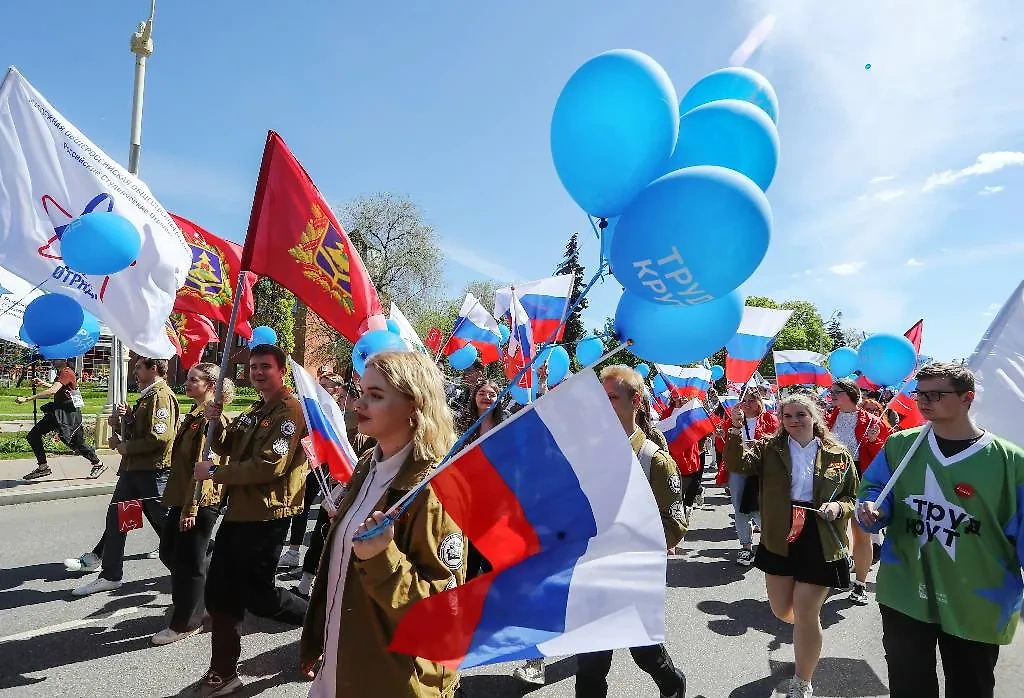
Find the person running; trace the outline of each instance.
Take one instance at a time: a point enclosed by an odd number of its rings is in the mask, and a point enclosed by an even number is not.
[[[194,686],[193,695],[210,698],[232,694],[243,686],[236,672],[241,650],[240,625],[246,612],[295,626],[301,626],[307,602],[276,584],[275,573],[292,517],[302,511],[307,465],[301,441],[307,432],[301,404],[284,382],[286,355],[277,345],[261,344],[249,351],[249,379],[262,396],[246,412],[234,419],[223,433],[215,431],[212,449],[225,460],[220,467],[210,460],[197,462],[193,475],[197,481],[211,480],[224,488],[229,507],[217,535],[205,588],[205,602],[212,626],[210,668]],[[208,402],[204,408],[205,418],[220,425],[223,405]]]
[[[600,377],[613,409],[618,417],[652,487],[665,530],[667,551],[672,551],[686,532],[684,520],[679,471],[670,454],[656,445],[637,423],[637,415],[643,410],[643,379],[635,370],[623,365],[613,365],[602,369]],[[630,648],[634,663],[654,680],[662,698],[685,698],[686,678],[683,672],[676,668],[663,643],[651,646]],[[575,694],[578,698],[601,698],[608,693],[607,676],[610,670],[613,652],[609,650],[578,655]]]
[[[182,420],[172,446],[171,469],[162,503],[168,507],[168,515],[160,538],[159,557],[171,573],[171,592],[173,610],[168,627],[155,634],[151,640],[154,645],[166,645],[199,632],[203,626],[203,596],[210,555],[210,542],[218,518],[223,488],[210,481],[202,481],[198,499],[196,495],[196,482],[193,476],[196,463],[201,459],[208,426],[204,413],[204,405],[213,401],[220,370],[216,364],[200,363],[188,371],[184,393],[196,403]],[[234,396],[234,384],[225,378],[222,401],[229,404]],[[226,419],[222,416],[219,433],[223,434]]]
[[[102,539],[102,570],[98,578],[73,590],[74,597],[118,589],[122,584],[124,548],[127,534],[119,528],[117,503],[140,499],[142,510],[156,533],[163,531],[167,516],[167,508],[162,504],[171,464],[171,452],[179,411],[177,399],[165,380],[168,362],[164,359],[138,358],[134,364],[133,375],[141,392],[135,405],[130,409],[125,405],[119,405],[121,437],[112,437],[112,443],[122,458],[111,504],[107,509],[105,530]]]
[[[458,686],[458,673],[438,663],[391,652],[387,646],[406,610],[418,601],[464,583],[467,550],[464,537],[428,484],[412,499],[405,513],[375,536],[359,541],[353,539],[384,521],[384,513],[435,468],[455,442],[452,415],[446,403],[439,371],[427,356],[414,352],[382,352],[369,359],[361,380],[362,395],[355,403],[360,432],[377,440],[375,450],[361,457],[326,541],[323,569],[314,582],[300,644],[300,661],[304,670],[312,673],[319,662],[323,662],[310,688],[309,698],[333,698],[337,696],[403,698],[451,696]]]
[[[52,362],[56,377],[48,388],[31,396],[17,397],[15,401],[20,404],[53,396],[53,400],[42,407],[43,417],[28,433],[26,438],[37,460],[37,467],[22,478],[26,481],[51,476],[52,471],[48,464],[43,441],[44,436],[55,431],[60,440],[77,454],[87,459],[92,465],[89,475],[93,480],[97,478],[107,469],[91,447],[85,443],[83,421],[81,412],[84,402],[78,390],[78,379],[68,359],[59,359]],[[37,386],[44,382],[38,378],[32,378]]]
[[[770,608],[777,618],[794,625],[795,674],[789,686],[788,698],[809,698],[813,695],[812,680],[822,646],[821,608],[831,588],[848,588],[851,573],[845,556],[848,545],[846,524],[853,511],[858,481],[856,469],[846,448],[832,436],[813,401],[808,396],[794,393],[781,401],[782,426],[775,435],[752,441],[745,440],[745,416],[741,405],[734,409],[726,445],[726,459],[733,473],[759,476],[763,528],[754,566],[764,572]]]
[[[976,395],[975,375],[966,367],[949,363],[932,363],[918,370],[915,398],[930,431],[918,447],[922,427],[893,434],[865,473],[859,494],[858,523],[870,532],[887,527],[877,578],[877,599],[881,613],[882,637],[892,698],[938,698],[936,646],[941,657],[946,697],[994,698],[995,669],[1001,645],[1010,645],[1018,625],[1024,588],[1020,574],[1024,561],[1024,449],[978,427],[969,414]],[[899,465],[907,460],[906,467],[879,508],[873,504]],[[1016,690],[1008,687],[1003,695],[1012,695]]]

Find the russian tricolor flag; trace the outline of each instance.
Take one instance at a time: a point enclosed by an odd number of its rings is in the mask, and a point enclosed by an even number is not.
[[[460,310],[453,333],[443,350],[446,356],[469,344],[477,348],[481,362],[486,365],[499,360],[499,348],[502,342],[497,321],[490,315],[473,294],[467,294]]]
[[[530,321],[533,339],[537,345],[561,341],[564,334],[564,327],[558,331],[559,326],[567,314],[573,287],[573,275],[566,274],[515,285],[517,286],[498,289],[495,294],[495,303],[494,316],[498,318],[509,316],[513,295],[517,296]]]
[[[558,388],[499,425],[441,469],[429,484],[447,512],[495,569],[463,585],[420,601],[407,610],[393,636],[390,650],[435,661],[459,670],[481,665],[661,643],[664,637],[666,538],[653,492],[594,372],[585,370],[566,379]]]
[[[725,369],[727,382],[741,384],[747,383],[758,367],[792,314],[792,310],[779,310],[749,306],[744,306],[742,319],[736,334],[726,345],[727,356]]]
[[[740,401],[740,395],[733,393],[728,393],[719,396],[720,402],[723,407],[728,414]]]
[[[663,433],[671,451],[674,447],[680,450],[691,448],[698,444],[700,440],[714,432],[715,426],[700,400],[693,399],[678,408],[668,417],[657,425],[658,430]]]
[[[685,368],[673,365],[654,364],[673,396],[685,398],[698,398],[705,401],[711,384],[711,370],[702,366]]]
[[[516,294],[513,291],[509,313],[511,327],[509,340],[504,359],[504,368],[507,379],[511,381],[530,363],[534,352],[533,339],[531,323]],[[523,372],[519,380],[518,386],[525,388],[532,388],[532,370]]]
[[[825,356],[817,352],[802,350],[773,351],[776,373],[776,381],[779,388],[800,385],[832,387],[832,376],[824,366]]]
[[[331,477],[340,483],[345,484],[349,481],[358,459],[347,439],[343,412],[335,400],[304,368],[289,357],[289,363],[305,418],[309,437],[315,461],[308,464],[312,469],[326,464]]]

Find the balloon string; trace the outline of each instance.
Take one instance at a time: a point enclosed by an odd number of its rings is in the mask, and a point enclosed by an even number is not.
[[[6,315],[16,307],[23,303],[24,300],[35,291],[41,288],[51,277],[47,277],[34,287],[25,293],[23,297],[16,301],[12,302],[8,308],[0,312],[0,318]]]

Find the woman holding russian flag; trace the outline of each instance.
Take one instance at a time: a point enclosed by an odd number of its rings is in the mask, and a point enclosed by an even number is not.
[[[432,470],[455,442],[452,417],[446,403],[442,377],[429,358],[417,352],[383,352],[371,357],[361,378],[362,394],[354,404],[360,433],[377,440],[377,446],[360,459],[328,534],[320,569],[313,585],[301,639],[300,654],[303,669],[311,673],[319,660],[323,662],[311,686],[310,698],[381,696],[400,698],[452,696],[458,684],[458,674],[440,664],[388,651],[388,643],[406,610],[417,601],[464,583],[467,548],[464,537],[428,485],[414,498],[403,515],[378,535],[358,541],[353,538],[386,520],[383,514]]]
[[[745,414],[739,405],[733,412],[726,448],[726,459],[734,473],[760,476],[762,534],[754,565],[765,573],[767,593],[772,612],[781,620],[794,625],[795,675],[789,687],[788,698],[809,698],[813,691],[811,684],[822,646],[821,608],[831,588],[849,587],[850,572],[846,556],[848,546],[847,527],[856,499],[858,477],[849,453],[828,429],[816,406],[808,396],[796,393],[781,400],[782,428],[773,436],[753,441],[743,441]]]

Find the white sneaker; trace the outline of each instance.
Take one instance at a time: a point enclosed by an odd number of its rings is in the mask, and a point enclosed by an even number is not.
[[[789,691],[787,694],[787,698],[813,698],[813,689],[811,683],[804,680],[796,676],[795,675],[791,681]]]
[[[191,636],[201,631],[204,626],[200,625],[193,629],[180,633],[170,628],[167,628],[155,634],[151,639],[152,644],[159,646],[166,645]]]
[[[76,588],[72,591],[72,595],[78,597],[87,596],[96,593],[118,589],[122,585],[122,581],[111,581],[98,576],[97,578],[88,583]]]
[[[522,665],[515,668],[513,675],[517,680],[534,685],[544,685],[546,681],[545,672],[545,668],[543,658],[529,660]]]
[[[64,563],[67,572],[90,572],[99,569],[100,565],[100,558],[92,552],[88,552],[79,558],[73,559],[65,559]]]
[[[279,569],[284,568],[296,568],[299,564],[299,551],[291,548],[286,548],[281,555],[277,566]]]

